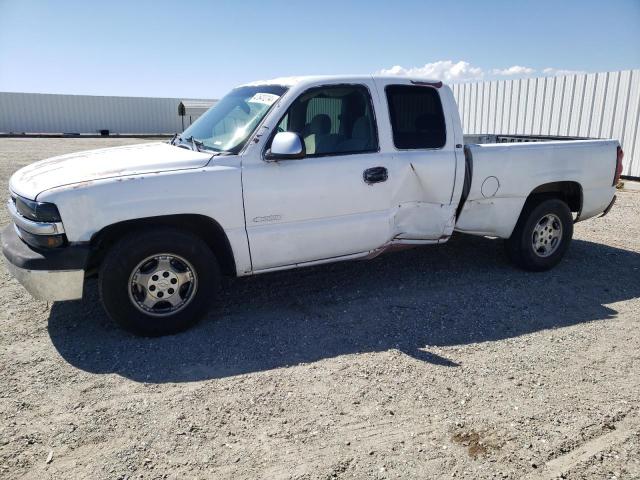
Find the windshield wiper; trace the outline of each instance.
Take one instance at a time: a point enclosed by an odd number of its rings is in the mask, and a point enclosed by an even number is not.
[[[206,151],[208,153],[212,153],[217,155],[221,152],[212,148],[207,146],[203,141],[197,139],[191,136],[184,138],[177,133],[170,143],[175,146],[176,141],[179,142],[177,146],[184,148],[187,146],[184,144],[190,144],[192,149],[198,152]]]
[[[186,141],[191,142],[193,149],[197,151],[197,152],[201,152],[200,147],[204,147],[204,143],[203,142],[196,139],[192,136],[191,136],[187,138]]]
[[[199,152],[201,152],[204,150],[208,152],[217,152],[213,149],[209,147],[202,141],[197,139],[192,136],[189,137],[185,139],[186,141],[191,143],[193,149]]]

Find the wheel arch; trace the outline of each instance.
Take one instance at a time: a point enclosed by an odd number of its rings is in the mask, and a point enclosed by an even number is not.
[[[577,213],[578,219],[582,210],[583,202],[583,191],[582,187],[578,182],[572,181],[558,181],[556,182],[551,182],[540,185],[530,192],[525,203],[541,198],[558,198],[566,203],[571,211]]]
[[[212,251],[219,262],[222,273],[229,276],[236,276],[235,257],[229,240],[222,226],[214,219],[205,215],[193,214],[178,214],[174,215],[158,216],[127,220],[109,225],[92,235],[90,242],[91,250],[87,269],[89,273],[95,273],[99,267],[110,247],[123,236],[137,230],[141,230],[153,227],[172,227],[190,232],[202,238]]]

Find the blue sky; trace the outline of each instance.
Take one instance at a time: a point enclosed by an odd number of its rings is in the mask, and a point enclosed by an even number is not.
[[[640,0],[434,1],[380,1],[318,0],[311,2],[238,0],[234,1],[63,1],[0,0],[0,91],[217,98],[237,84],[253,80],[281,76],[312,74],[371,73],[385,70],[397,73],[421,73],[453,80],[551,74],[559,70],[580,71],[605,71],[640,67]]]

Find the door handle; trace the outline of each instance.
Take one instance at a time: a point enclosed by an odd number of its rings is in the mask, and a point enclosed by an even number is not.
[[[369,185],[386,181],[388,178],[388,170],[384,167],[374,167],[366,169],[363,173],[363,180]]]

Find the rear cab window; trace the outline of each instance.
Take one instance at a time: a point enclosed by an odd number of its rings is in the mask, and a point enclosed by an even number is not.
[[[424,149],[438,149],[444,147],[446,140],[446,131],[445,120],[441,101],[438,91],[431,87],[406,85],[390,85],[385,88],[388,105],[394,144],[397,149],[401,150]]]

